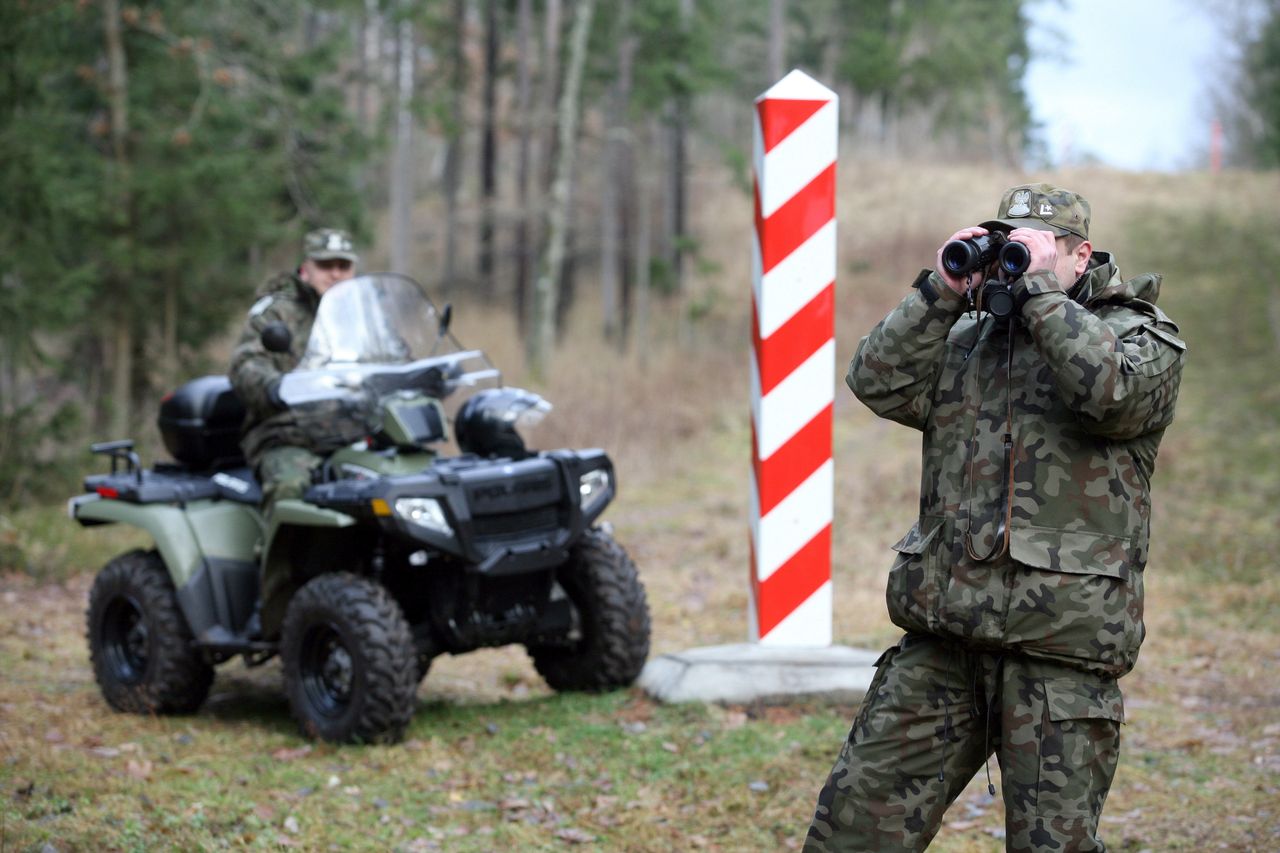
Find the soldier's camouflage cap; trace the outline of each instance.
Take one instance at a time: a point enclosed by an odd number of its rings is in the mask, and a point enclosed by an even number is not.
[[[338,229],[322,228],[307,233],[304,239],[304,252],[307,259],[319,261],[323,260],[344,259],[356,264],[359,259],[349,232]]]
[[[981,227],[996,230],[1006,230],[1021,227],[1052,231],[1058,237],[1073,234],[1083,239],[1088,239],[1091,210],[1089,203],[1077,193],[1045,183],[1016,186],[1006,191],[1001,201],[996,219],[981,223]]]

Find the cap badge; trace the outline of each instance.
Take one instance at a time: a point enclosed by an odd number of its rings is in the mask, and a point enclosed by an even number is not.
[[[1047,201],[1041,199],[1037,211],[1037,215],[1042,218],[1052,217],[1055,213],[1054,207]]]
[[[341,234],[337,233],[329,233],[326,250],[333,251],[343,251],[347,249],[346,242]]]
[[[1013,194],[1007,215],[1011,217],[1022,217],[1030,215],[1031,210],[1029,204],[1031,195],[1029,190],[1018,190]]]

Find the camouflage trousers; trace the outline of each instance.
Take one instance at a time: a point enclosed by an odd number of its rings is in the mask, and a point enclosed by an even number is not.
[[[945,810],[994,752],[1000,768],[1006,817],[1006,848],[1010,851],[1105,851],[1097,832],[1100,815],[1119,757],[1119,726],[1124,715],[1116,680],[1012,652],[975,652],[927,635],[909,634],[880,657],[872,683],[830,775],[820,793],[804,851],[917,851],[925,849],[940,827]]]
[[[263,494],[261,509],[265,518],[269,519],[277,502],[283,499],[299,499],[312,484],[312,473],[323,461],[322,457],[303,448],[294,446],[277,446],[261,452],[256,471]],[[274,611],[283,605],[274,600],[289,588],[289,577],[283,565],[269,564],[264,567],[260,588],[260,598],[263,614],[270,606]]]

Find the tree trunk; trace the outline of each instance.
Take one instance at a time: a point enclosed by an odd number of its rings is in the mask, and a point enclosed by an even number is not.
[[[616,143],[614,137],[621,130],[615,123],[614,104],[611,102],[609,126],[605,147],[605,160],[602,173],[601,194],[600,280],[601,284],[602,334],[607,341],[616,342],[618,335],[618,300],[620,267],[619,199]]]
[[[414,90],[414,61],[415,49],[412,23],[406,18],[399,22],[397,42],[396,126],[390,182],[391,231],[390,260],[391,272],[411,273],[413,178],[413,130],[414,120],[411,108]]]
[[[543,72],[540,84],[540,93],[537,117],[540,128],[538,134],[538,148],[535,161],[540,179],[540,186],[550,189],[553,177],[554,152],[556,132],[556,106],[559,83],[561,16],[561,0],[547,0],[544,24],[544,38],[542,64]]]
[[[530,253],[529,266],[531,271],[545,263],[545,254],[539,254],[543,241],[545,207],[541,200],[547,197],[550,191],[556,98],[559,78],[561,22],[561,0],[546,0],[538,89],[531,117],[533,188],[536,201],[527,207],[530,245],[540,248]],[[527,305],[524,306],[526,351],[530,353],[536,333],[537,291],[538,283],[535,275],[529,285]]]
[[[370,82],[376,57],[377,27],[377,0],[364,0],[357,37],[357,66],[356,113],[360,121],[362,131],[367,133],[372,124],[372,108],[370,98]]]
[[[444,275],[446,291],[453,287],[458,274],[457,262],[458,200],[460,185],[462,158],[462,139],[465,120],[463,113],[463,100],[466,81],[465,64],[466,0],[453,0],[453,39],[450,63],[449,117],[446,132],[447,144],[443,174],[443,188],[445,200],[444,245]]]
[[[647,364],[649,356],[649,324],[652,258],[652,205],[650,200],[648,183],[642,178],[635,183],[634,196],[635,223],[633,252],[635,272],[632,343],[641,367]],[[659,127],[651,127],[651,137],[658,138]]]
[[[127,312],[114,319],[112,350],[112,400],[111,441],[129,437],[132,418],[133,331],[131,319]]]
[[[529,241],[529,184],[532,137],[530,59],[532,24],[532,0],[519,0],[517,8],[517,85],[516,108],[518,133],[517,166],[516,178],[518,206],[515,237],[515,306],[517,322],[522,335],[527,335],[531,259]]]
[[[621,347],[624,340],[621,330],[620,285],[628,253],[623,245],[622,210],[628,197],[623,190],[630,142],[627,112],[630,96],[633,54],[635,49],[635,39],[630,30],[632,0],[621,0],[616,36],[618,47],[618,73],[609,99],[604,171],[602,184],[601,243],[601,273],[603,337]]]
[[[538,379],[543,379],[555,330],[554,326],[557,315],[557,287],[563,268],[569,213],[569,194],[573,173],[573,152],[577,129],[580,87],[594,0],[579,0],[575,12],[568,65],[558,112],[558,137],[559,153],[552,190],[551,206],[548,219],[548,247],[535,289],[534,320],[528,355],[531,374]]]
[[[767,58],[769,79],[768,85],[775,83],[785,74],[786,66],[786,0],[770,0],[770,18],[768,38],[768,54]]]
[[[671,107],[669,187],[668,194],[668,232],[665,246],[678,306],[677,339],[683,345],[691,338],[686,301],[686,285],[684,273],[684,258],[687,241],[687,147],[689,102],[688,95],[680,94],[674,100]],[[680,25],[683,31],[692,26],[693,0],[680,0]]]
[[[164,290],[164,305],[161,379],[165,390],[171,390],[176,386],[179,373],[178,354],[178,320],[179,284],[175,276],[166,282]]]
[[[567,199],[565,203],[566,217],[564,224],[565,233],[563,258],[556,300],[555,333],[558,342],[566,326],[568,316],[576,296],[577,252],[578,231],[575,214],[578,208],[577,201],[579,175],[576,170],[571,170],[568,185]]]
[[[481,212],[478,239],[477,270],[481,279],[480,292],[491,298],[494,291],[493,279],[494,205],[496,190],[496,93],[499,38],[497,0],[485,0],[485,51],[482,105],[481,184]]]
[[[372,139],[376,133],[376,117],[380,108],[381,100],[376,82],[378,75],[381,50],[381,33],[382,19],[379,7],[379,0],[363,0],[356,45],[357,59],[356,112],[360,125],[360,132],[367,139]],[[376,171],[371,163],[364,163],[360,169],[355,184],[362,195],[366,195],[376,179]]]
[[[120,21],[119,0],[103,0],[104,28],[108,67],[108,103],[110,118],[112,153],[114,164],[112,190],[119,214],[122,239],[129,240],[131,203],[129,187],[128,135],[127,67]],[[113,345],[111,428],[114,437],[127,437],[132,420],[133,318],[128,298],[111,300],[114,307],[111,318]],[[107,291],[125,295],[124,288],[129,284],[125,270],[113,269],[107,272]],[[121,255],[128,257],[128,248]]]

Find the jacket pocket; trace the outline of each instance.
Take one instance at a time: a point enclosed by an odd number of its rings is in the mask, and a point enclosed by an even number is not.
[[[1144,325],[1142,332],[1148,337],[1148,344],[1140,348],[1136,356],[1138,369],[1145,375],[1149,377],[1159,376],[1177,364],[1186,350],[1186,344],[1169,328],[1153,324]]]
[[[1142,573],[1130,569],[1131,539],[1100,534],[1025,527],[1011,531],[1011,556],[1015,562],[1006,621],[1006,642],[1047,656],[1078,661],[1117,676],[1131,670],[1142,640]]]
[[[891,620],[904,630],[930,632],[936,619],[936,604],[938,580],[937,562],[934,545],[942,526],[941,520],[922,518],[906,535],[891,547],[897,554],[890,570],[886,593],[887,605]]]
[[[1113,778],[1119,756],[1119,727],[1124,718],[1121,692],[1113,679],[1082,676],[1078,679],[1053,678],[1044,681],[1045,705],[1039,742],[1039,763],[1036,810],[1040,815],[1097,817]]]

